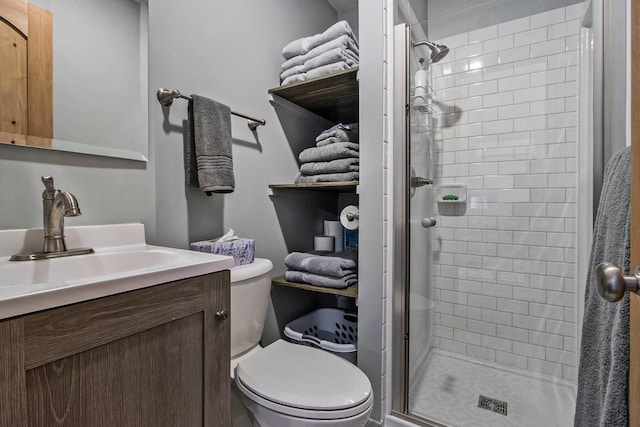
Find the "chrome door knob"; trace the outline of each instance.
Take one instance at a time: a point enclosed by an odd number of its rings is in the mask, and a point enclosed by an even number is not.
[[[622,299],[627,291],[638,293],[640,280],[640,264],[633,275],[627,276],[623,275],[619,267],[611,263],[605,263],[598,264],[595,271],[597,282],[598,293],[605,299],[611,302],[616,302]]]
[[[216,311],[215,316],[216,320],[221,321],[225,321],[228,319],[229,315],[229,314],[226,310]]]

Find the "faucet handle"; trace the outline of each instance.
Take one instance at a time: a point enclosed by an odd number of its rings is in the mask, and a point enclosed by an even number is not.
[[[54,198],[56,190],[55,191],[53,177],[49,176],[44,176],[41,178],[45,188],[45,189],[42,196],[43,200],[50,200]]]
[[[46,191],[51,192],[53,193],[55,190],[54,186],[54,182],[53,177],[49,176],[42,176],[41,179],[46,189]]]

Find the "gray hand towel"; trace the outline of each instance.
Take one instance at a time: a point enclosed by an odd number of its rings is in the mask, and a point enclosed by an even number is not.
[[[283,71],[280,76],[281,80],[283,81],[292,75],[304,73],[321,66],[327,65],[339,62],[345,62],[350,68],[358,64],[358,59],[354,60],[351,56],[344,53],[344,49],[340,48],[336,48],[312,58],[301,65],[294,66]]]
[[[194,131],[193,126],[193,102],[188,102],[188,111],[187,120],[184,121],[184,154],[185,176],[185,182],[187,186],[194,187],[199,187],[197,169],[197,164],[195,150],[195,146],[193,134]]]
[[[353,39],[355,44],[357,45],[357,40],[350,26],[346,21],[342,20],[332,25],[322,33],[298,39],[291,42],[284,47],[282,53],[284,58],[288,59],[300,55],[304,55],[312,49],[339,37],[345,35]]]
[[[296,75],[300,75],[304,74],[305,70],[304,64],[300,65],[289,68],[280,74],[280,79],[282,83],[285,80],[289,77]]]
[[[345,54],[344,50],[341,48],[334,48],[317,56],[310,59],[304,63],[303,67],[305,72],[318,67],[334,63],[344,61],[347,65],[352,66],[357,65],[358,61],[353,59],[350,55]]]
[[[193,124],[193,136],[197,168],[198,181],[201,191],[209,195],[213,193],[228,193],[234,191],[235,183],[233,170],[230,108],[213,100],[193,94],[192,106],[189,110],[190,120]]]
[[[629,293],[625,295],[624,299],[616,303],[609,302],[600,297],[596,288],[595,267],[602,262],[611,262],[619,266],[625,274],[629,274],[630,261],[629,257],[630,245],[630,149],[628,148],[614,155],[607,165],[595,225],[585,297],[585,306],[578,377],[578,390],[574,423],[576,427],[607,426],[628,426],[629,322]]]
[[[358,123],[346,124],[339,123],[319,134],[316,138],[316,146],[328,145],[329,143],[340,142],[352,142],[356,143],[359,142],[359,127]],[[324,141],[330,138],[336,138],[328,142]]]
[[[300,166],[300,172],[304,175],[313,175],[326,174],[343,173],[359,171],[359,158],[346,158],[344,159],[338,159],[327,162],[315,162],[305,163]]]
[[[349,257],[331,256],[315,255],[311,253],[293,252],[285,257],[284,262],[288,269],[335,277],[343,277],[357,272],[357,265],[355,259]]]
[[[311,69],[305,72],[306,79],[310,79],[323,76],[340,71],[348,70],[351,66],[345,61],[335,62],[336,63],[327,64]]]
[[[329,174],[307,175],[303,175],[302,173],[298,173],[294,179],[294,183],[307,183],[330,182],[338,182],[355,181],[359,181],[359,172],[347,172],[345,173],[333,173]]]
[[[343,289],[357,283],[357,274],[352,274],[342,277],[333,277],[314,274],[301,271],[289,270],[285,272],[285,280],[298,283],[306,283],[322,287]]]
[[[327,75],[333,73],[341,71],[347,70],[352,67],[344,61],[334,63],[325,65],[312,69],[307,72],[294,74],[286,78],[282,81],[281,85],[285,85],[315,78]]]
[[[354,143],[346,142],[342,143],[336,143],[320,147],[311,147],[304,150],[300,153],[299,158],[301,163],[329,161],[344,158],[355,158],[359,157],[359,145]]]
[[[330,50],[337,48],[341,48],[344,54],[356,62],[359,62],[359,50],[356,42],[349,36],[344,35],[320,45],[312,49],[308,52],[306,54],[295,56],[286,60],[282,65],[282,69],[283,71],[293,67],[302,65],[314,58]]]
[[[336,136],[331,136],[323,139],[316,143],[316,147],[321,147],[327,145],[340,142],[348,142],[359,143],[356,141],[351,140],[348,136],[344,131],[339,130],[337,131],[336,132]]]

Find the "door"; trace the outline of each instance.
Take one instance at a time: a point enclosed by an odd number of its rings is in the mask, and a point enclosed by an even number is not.
[[[51,12],[25,0],[0,0],[0,74],[2,78],[0,85],[0,140],[4,142],[49,147],[53,136],[53,47],[52,43],[53,31],[53,16]]]
[[[631,267],[640,264],[640,198],[638,193],[640,189],[640,75],[631,72],[632,98],[631,110],[632,118],[632,133],[631,196]],[[632,297],[631,302],[630,327],[630,360],[629,383],[630,391],[630,426],[640,425],[640,375],[640,299]],[[632,51],[632,70],[640,65],[640,1],[632,0],[631,5],[632,33],[631,37]]]

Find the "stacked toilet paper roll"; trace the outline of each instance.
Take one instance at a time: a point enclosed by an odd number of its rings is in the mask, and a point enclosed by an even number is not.
[[[314,251],[319,252],[335,252],[335,237],[328,235],[320,235],[318,236],[314,236]]]
[[[335,244],[334,247],[334,252],[339,253],[344,252],[344,230],[342,226],[340,221],[328,220],[324,220],[324,235],[329,236],[333,236]]]

